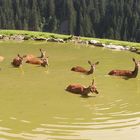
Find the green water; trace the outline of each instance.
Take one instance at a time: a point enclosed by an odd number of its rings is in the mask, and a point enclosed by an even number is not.
[[[123,140],[121,139],[130,140],[139,140],[140,134],[140,79],[140,75],[134,79],[125,80],[118,77],[113,77],[106,75],[109,71],[116,68],[121,69],[133,69],[134,65],[132,61],[132,57],[140,61],[140,56],[126,51],[115,51],[99,48],[93,48],[86,46],[81,46],[68,44],[39,42],[34,42],[29,41],[25,42],[0,42],[0,55],[5,56],[5,60],[0,63],[1,70],[0,73],[0,140],[76,140]],[[33,54],[37,56],[39,55],[39,48],[46,50],[49,57],[49,67],[45,68],[24,63],[22,68],[14,68],[9,64],[15,56],[19,53],[22,55],[27,54]],[[86,86],[90,84],[94,77],[99,94],[97,95],[93,94],[88,98],[82,98],[81,96],[72,94],[65,91],[66,86],[73,83],[80,83]],[[99,61],[100,63],[97,67],[94,74],[88,76],[70,71],[71,67],[78,65],[80,65],[88,69],[89,67],[88,60],[94,62]]]

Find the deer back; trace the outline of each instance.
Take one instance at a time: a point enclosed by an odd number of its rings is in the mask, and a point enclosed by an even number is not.
[[[36,57],[30,57],[32,58],[28,58],[26,62],[27,63],[38,65],[41,65],[42,61],[42,60]]]
[[[113,70],[108,73],[109,75],[120,76],[124,76],[130,78],[135,78],[137,76],[139,67],[140,65],[140,61],[136,61],[134,58],[132,59],[135,65],[134,70]]]
[[[72,67],[71,70],[72,71],[84,73],[88,72],[89,71],[80,66],[75,66],[77,67]]]
[[[68,91],[72,93],[78,94],[85,95],[87,96],[90,92],[98,94],[100,92],[98,92],[94,82],[94,80],[93,80],[91,85],[87,87],[84,86],[80,84],[70,84],[66,89],[66,91]]]
[[[83,94],[85,87],[79,84],[70,84],[66,89],[67,91],[77,94]]]

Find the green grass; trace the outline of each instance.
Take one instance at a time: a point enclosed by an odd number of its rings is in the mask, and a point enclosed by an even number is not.
[[[3,35],[10,35],[8,36],[17,35],[23,35],[31,37],[43,37],[47,38],[53,36],[57,38],[64,38],[68,37],[68,35],[64,35],[51,33],[33,31],[19,30],[0,30],[0,34]]]
[[[8,36],[17,35],[23,35],[29,37],[41,37],[48,38],[54,36],[52,37],[59,38],[63,39],[69,37],[70,35],[57,34],[53,33],[45,32],[29,31],[21,30],[0,30],[0,34],[3,35],[10,35]],[[82,40],[97,40],[101,42],[101,43],[108,44],[113,43],[111,44],[117,45],[128,46],[133,47],[140,48],[140,43],[132,42],[125,41],[115,40],[107,39],[93,38],[85,37],[81,37]]]

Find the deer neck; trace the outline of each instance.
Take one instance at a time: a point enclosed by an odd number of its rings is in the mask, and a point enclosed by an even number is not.
[[[94,71],[94,69],[92,65],[90,69],[87,73],[88,74],[92,74]]]
[[[90,93],[90,87],[86,87],[88,88],[84,88],[84,90],[83,94],[88,95],[86,94]]]
[[[138,75],[138,71],[139,69],[137,65],[135,65],[135,67],[133,71],[132,70],[133,77],[136,77]]]

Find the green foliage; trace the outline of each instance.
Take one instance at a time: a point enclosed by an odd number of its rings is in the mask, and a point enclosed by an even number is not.
[[[59,38],[64,39],[64,40],[72,37],[72,36],[60,34],[53,33],[43,32],[32,31],[18,30],[0,30],[0,35],[6,35],[10,36],[13,35],[23,35],[29,39],[29,38],[36,37],[53,38]],[[96,40],[101,42],[102,43],[107,44],[111,44],[109,43],[116,45],[128,46],[133,47],[140,48],[140,43],[133,42],[123,41],[118,40],[104,39],[96,38],[84,37],[80,37],[81,40]],[[138,30],[138,34],[136,35],[140,35],[140,30]]]
[[[122,40],[135,41],[140,42],[139,32],[140,28],[140,0],[111,0],[113,1],[107,0],[11,0],[0,0],[0,29],[14,29],[40,31],[58,33],[67,34],[71,34],[83,36],[103,38],[117,39]]]

